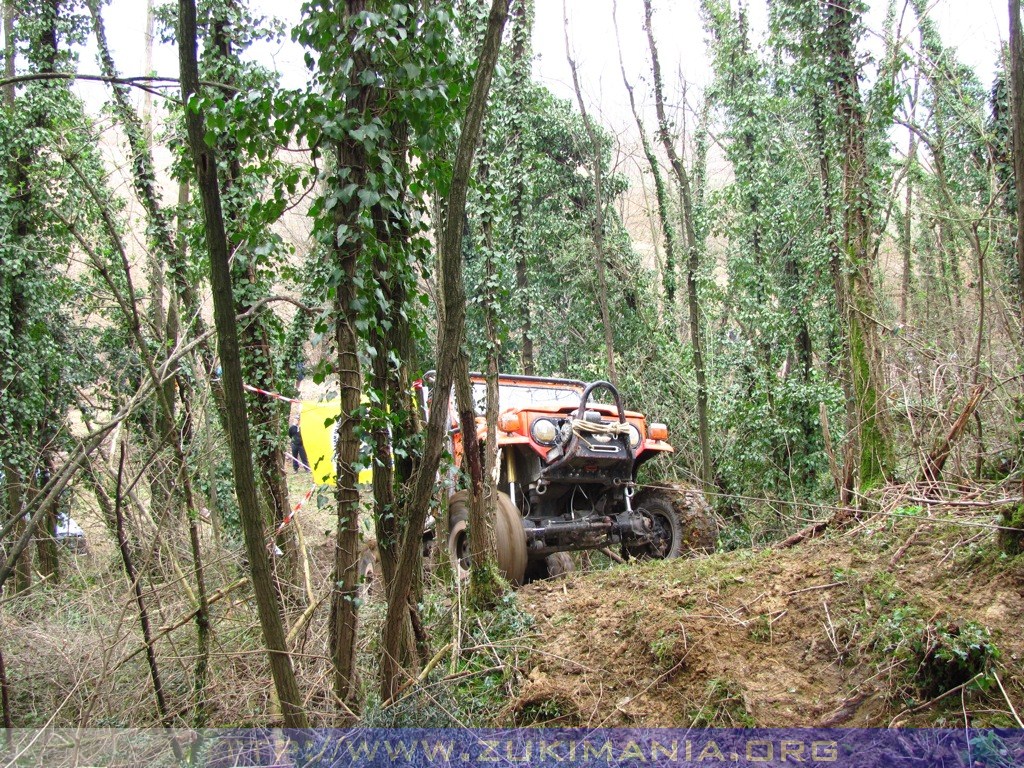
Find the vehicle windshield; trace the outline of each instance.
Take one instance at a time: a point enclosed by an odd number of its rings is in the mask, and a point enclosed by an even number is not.
[[[501,382],[499,386],[499,413],[511,408],[528,408],[543,404],[555,404],[575,407],[579,405],[581,390],[571,383],[538,385],[522,383]],[[478,415],[486,415],[486,382],[473,382],[473,394],[475,410]]]

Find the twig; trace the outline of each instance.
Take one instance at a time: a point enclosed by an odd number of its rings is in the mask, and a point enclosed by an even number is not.
[[[843,655],[838,646],[836,635],[836,631],[828,608],[827,601],[823,599],[822,601],[827,621],[826,633],[837,654],[837,661],[841,661]]]
[[[933,505],[955,507],[987,508],[1017,504],[1024,501],[1024,497],[1009,497],[987,501],[976,501],[941,499],[927,498],[908,496],[907,499],[915,503],[927,505]]]
[[[925,523],[918,526],[906,540],[902,546],[896,551],[890,560],[890,566],[894,566],[905,553],[917,538],[926,525]]]
[[[847,584],[849,582],[843,581],[842,581],[821,585],[816,585],[784,593],[788,596],[790,596],[810,591],[826,589],[832,588],[838,586]]]
[[[198,608],[180,618],[172,624],[161,628],[152,638],[152,643],[194,619],[199,612]],[[211,595],[206,602],[207,608],[211,605],[225,597],[232,592],[248,583],[248,578],[244,577],[232,584],[222,588]],[[118,662],[118,667],[137,655],[147,650],[150,645],[142,644]]]
[[[984,672],[980,672],[969,680],[916,707],[902,711],[891,720],[888,726],[890,728],[894,728],[899,720],[903,717],[925,710],[947,697],[964,689],[979,678],[983,676]]]
[[[1005,689],[997,672],[993,670],[994,677],[1015,720],[1019,728],[1024,728],[1024,725]]]
[[[409,680],[401,686],[396,692],[396,697],[401,695],[405,691],[412,686],[423,682],[440,662],[444,656],[452,647],[453,643],[448,643],[437,652],[429,661],[417,677]]]

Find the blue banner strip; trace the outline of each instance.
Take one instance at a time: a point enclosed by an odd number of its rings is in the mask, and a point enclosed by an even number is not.
[[[340,730],[227,730],[61,729],[0,731],[0,760],[3,766],[51,768],[97,766],[116,767],[193,765],[203,768],[488,768],[498,766],[541,768],[685,768],[691,766],[841,766],[845,768],[1012,768],[1024,765],[1024,731],[988,729],[955,730],[925,729],[876,730],[860,729],[463,729],[354,729]]]

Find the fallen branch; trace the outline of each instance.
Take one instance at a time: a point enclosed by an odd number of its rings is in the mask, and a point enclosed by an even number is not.
[[[983,508],[999,507],[1016,504],[1024,502],[1024,497],[1009,497],[986,501],[955,500],[928,498],[908,496],[907,499],[915,503],[933,506],[942,506],[972,508]]]
[[[804,528],[776,545],[775,549],[783,549],[790,548],[808,539],[811,539],[821,535],[826,529],[828,525],[828,521],[820,521]]]
[[[289,647],[292,646],[298,634],[309,620],[319,605],[330,595],[330,590],[311,602],[286,636],[286,643]]]
[[[613,561],[619,564],[623,564],[626,562],[624,558],[615,553],[609,548],[605,547],[600,549],[599,551]]]
[[[934,448],[925,461],[921,475],[921,482],[935,483],[939,481],[945,463],[954,445],[966,428],[968,423],[979,404],[985,392],[985,384],[977,384],[973,390],[960,415],[956,420],[943,440]]]
[[[905,541],[901,547],[894,553],[890,560],[890,566],[894,566],[914,542],[920,534],[927,524],[922,524],[917,527]]]
[[[439,650],[428,662],[418,676],[410,679],[400,687],[396,693],[396,697],[399,696],[409,688],[416,684],[422,683],[439,663],[446,653],[452,649],[453,643],[448,643]]]

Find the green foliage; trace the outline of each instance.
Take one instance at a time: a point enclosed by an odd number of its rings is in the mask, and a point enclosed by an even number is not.
[[[88,301],[87,288],[67,275],[77,237],[96,229],[96,209],[78,178],[79,170],[101,179],[93,129],[79,101],[61,81],[30,82],[17,93],[13,107],[0,106],[0,190],[0,228],[5,233],[0,245],[0,369],[0,461],[29,473],[38,457],[38,451],[62,432],[65,412],[75,397],[75,387],[91,381],[98,368],[94,356],[80,354],[95,343],[96,333],[83,327],[81,316],[72,317],[68,308]],[[74,64],[68,46],[80,41],[83,21],[78,13],[65,13],[54,20],[48,3],[28,3],[20,15],[14,38],[27,74]],[[56,51],[41,39],[56,29]],[[49,451],[58,449],[60,442],[50,444]]]
[[[707,683],[704,699],[699,705],[688,712],[691,728],[750,728],[757,725],[753,717],[747,710],[741,686],[734,681],[724,678],[714,678]]]
[[[706,24],[713,34],[716,77],[709,96],[725,122],[726,154],[734,170],[735,182],[715,194],[710,201],[716,234],[727,238],[727,286],[720,293],[724,330],[709,342],[713,378],[710,413],[717,444],[718,483],[724,490],[751,497],[779,495],[821,499],[831,492],[819,421],[821,403],[833,424],[841,422],[841,393],[834,376],[821,372],[815,357],[834,367],[836,324],[833,287],[827,279],[830,255],[820,179],[809,136],[813,136],[815,112],[807,106],[825,86],[821,70],[811,69],[806,52],[812,50],[818,31],[817,9],[808,4],[773,4],[771,45],[763,54],[751,48],[744,11],[733,17],[727,4],[708,1],[704,5]]]
[[[1000,652],[987,628],[973,621],[960,623],[949,620],[923,620],[915,607],[899,606],[890,613],[883,614],[875,623],[869,644],[870,649],[885,663],[895,662],[900,670],[898,680],[927,699],[937,696],[980,675],[975,685],[981,690],[993,682],[985,676],[999,658]]]
[[[498,723],[518,682],[518,671],[525,664],[531,649],[530,637],[534,619],[519,608],[514,594],[503,596],[494,611],[476,614],[476,620],[456,629],[462,633],[461,644],[464,652],[439,665],[422,684],[416,684],[393,704],[383,708],[371,693],[363,719],[363,725],[370,727],[492,727]],[[444,623],[433,628],[434,643],[442,649],[451,638],[451,614],[446,611],[437,612],[438,604],[426,612]]]
[[[1002,526],[998,533],[997,539],[1000,550],[1010,557],[1014,557],[1024,552],[1024,503],[1004,507],[1001,513],[1000,524]]]

